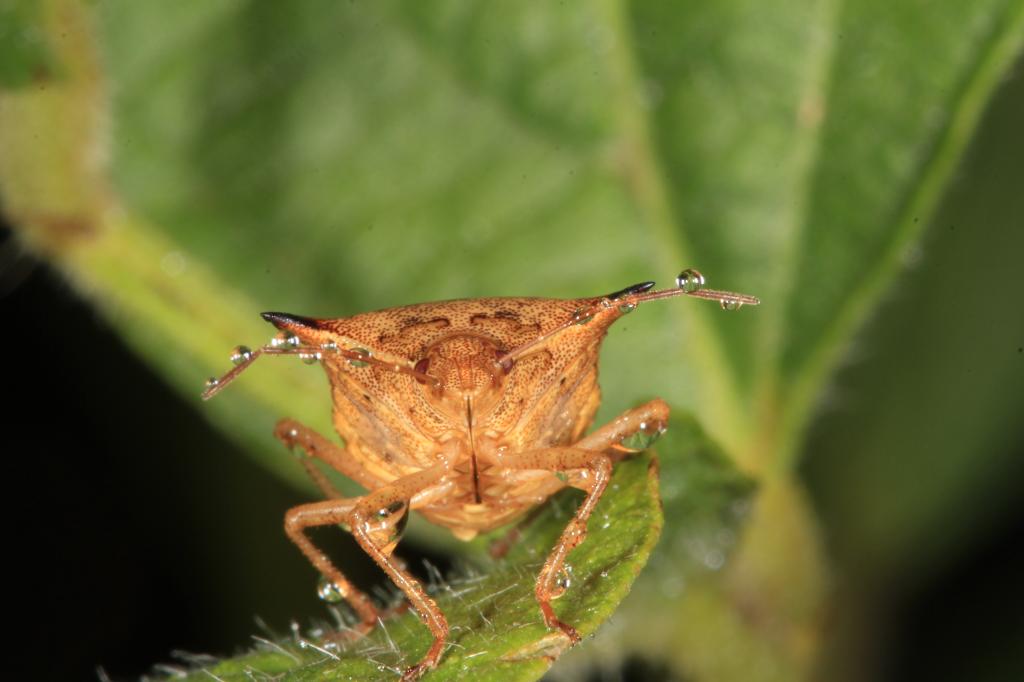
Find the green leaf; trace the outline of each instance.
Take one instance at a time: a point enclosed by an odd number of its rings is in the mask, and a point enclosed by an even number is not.
[[[30,0],[4,0],[0,5],[0,44],[3,48],[0,52],[0,87],[14,89],[25,87],[32,83],[42,81],[52,76],[56,64],[47,45],[47,37],[42,25],[40,14],[42,6]]]
[[[576,491],[561,494],[521,528],[522,534],[503,560],[478,562],[461,576],[433,585],[433,596],[448,619],[451,631],[448,647],[439,666],[425,680],[536,680],[569,645],[568,637],[546,628],[533,594],[535,578],[543,562],[566,525],[582,495]],[[662,527],[656,460],[649,454],[618,463],[607,491],[590,518],[587,539],[569,554],[567,563],[571,568],[571,585],[553,605],[560,618],[574,625],[583,637],[592,634],[625,597],[656,543]],[[205,661],[187,679],[249,680],[252,674],[274,675],[281,681],[341,679],[393,680],[397,672],[416,663],[431,645],[432,637],[416,615],[409,613],[389,619],[367,636],[334,649],[325,647],[319,633],[263,641],[255,650],[224,662]],[[481,550],[500,534],[474,542]]]
[[[658,253],[684,253],[722,282],[758,293],[765,302],[752,323],[734,316],[709,316],[713,335],[725,355],[726,377],[741,385],[742,415],[757,414],[764,419],[745,458],[789,462],[824,382],[848,339],[900,267],[904,252],[925,225],[994,85],[1019,51],[1024,33],[1024,4],[1017,2],[944,3],[924,10],[904,4],[863,0],[847,2],[793,2],[784,9],[758,2],[636,3],[631,19],[640,69],[659,101],[647,125],[672,223],[658,233],[676,250],[660,248]],[[718,435],[723,416],[699,411]]]

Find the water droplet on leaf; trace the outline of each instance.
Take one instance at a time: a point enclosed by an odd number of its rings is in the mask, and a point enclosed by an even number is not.
[[[733,311],[737,310],[743,306],[742,302],[734,300],[727,299],[723,299],[720,301],[720,305],[723,310],[729,311]]]

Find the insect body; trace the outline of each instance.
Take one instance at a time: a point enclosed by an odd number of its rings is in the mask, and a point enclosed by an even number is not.
[[[693,269],[682,272],[674,289],[652,291],[653,282],[642,283],[605,296],[578,299],[484,298],[419,304],[334,319],[316,319],[281,313],[263,313],[263,317],[282,331],[271,344],[253,351],[240,347],[232,354],[237,366],[220,379],[211,379],[202,397],[209,399],[261,355],[295,355],[323,365],[331,385],[334,424],[345,445],[340,446],[293,420],[281,420],[274,434],[288,446],[305,451],[304,466],[329,499],[289,509],[285,518],[285,532],[360,617],[362,633],[377,623],[380,612],[306,536],[306,528],[343,523],[407,597],[435,638],[423,660],[405,672],[403,679],[414,679],[438,663],[446,641],[448,624],[438,606],[392,554],[412,508],[462,539],[509,523],[567,485],[585,490],[585,497],[540,571],[534,591],[546,624],[578,643],[577,630],[557,618],[550,602],[564,591],[557,583],[568,553],[585,539],[588,518],[606,487],[616,454],[634,451],[628,445],[651,440],[665,430],[670,410],[660,398],[630,410],[590,434],[584,435],[601,401],[596,377],[599,348],[609,326],[643,302],[682,294],[719,301],[728,310],[760,302],[754,297],[703,288],[703,277]],[[315,457],[369,490],[363,497],[343,498],[312,463]]]

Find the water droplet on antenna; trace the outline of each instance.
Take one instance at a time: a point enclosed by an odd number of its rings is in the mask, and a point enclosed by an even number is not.
[[[589,308],[580,308],[574,311],[572,320],[574,324],[581,325],[587,324],[589,322],[594,318],[593,310]]]
[[[232,349],[230,356],[230,361],[235,365],[239,365],[251,359],[252,351],[249,347],[242,345],[238,345]]]
[[[677,276],[676,281],[677,287],[685,292],[690,293],[702,289],[705,282],[704,276],[700,272],[695,269],[690,268],[683,271]]]
[[[281,331],[274,336],[271,340],[270,345],[275,348],[293,348],[298,347],[300,342],[298,337],[293,333],[285,331]]]
[[[357,368],[365,367],[369,365],[367,361],[359,359],[354,359],[350,358],[349,361],[350,365]],[[353,348],[352,351],[367,359],[371,358],[371,352],[364,348]]]

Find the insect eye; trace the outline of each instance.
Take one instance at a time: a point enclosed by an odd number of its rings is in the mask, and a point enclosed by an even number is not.
[[[414,366],[415,371],[421,374],[427,374],[429,369],[430,362],[429,358],[423,358],[417,362]],[[424,385],[427,382],[422,378],[417,375],[416,381]]]

